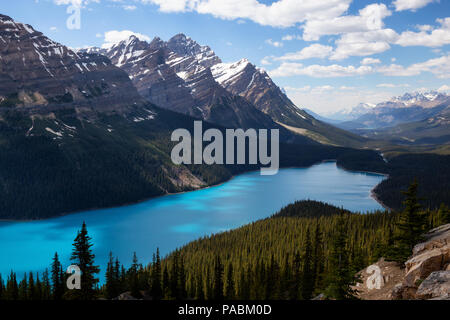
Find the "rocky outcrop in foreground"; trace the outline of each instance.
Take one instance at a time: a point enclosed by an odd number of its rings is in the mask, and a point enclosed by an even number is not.
[[[411,257],[405,264],[404,269],[400,264],[393,262],[387,262],[382,258],[376,263],[368,267],[360,272],[362,282],[357,287],[360,299],[376,300],[420,299],[450,300],[450,223],[434,229],[425,235],[426,241],[415,246]]]

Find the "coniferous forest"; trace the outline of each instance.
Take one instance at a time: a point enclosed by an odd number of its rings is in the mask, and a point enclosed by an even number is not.
[[[132,265],[127,268],[111,253],[105,272],[103,284],[99,285],[99,266],[95,265],[95,258],[91,249],[94,240],[89,237],[87,226],[83,224],[74,241],[71,263],[78,265],[82,273],[80,290],[68,290],[66,284],[67,276],[56,252],[48,268],[42,274],[30,273],[23,275],[20,281],[14,271],[0,279],[0,299],[5,300],[72,300],[115,299],[122,294],[138,299],[169,300],[175,299],[222,300],[287,300],[310,299],[320,294],[331,299],[355,299],[355,286],[358,281],[357,272],[382,257],[389,261],[406,262],[413,246],[419,242],[423,233],[432,228],[450,222],[450,210],[444,203],[436,210],[425,209],[418,200],[418,184],[414,181],[403,194],[403,210],[394,212],[381,211],[365,214],[355,213],[316,201],[298,201],[285,207],[270,217],[230,231],[202,238],[174,251],[165,257],[160,256],[159,250],[153,255],[153,261],[141,263],[134,253]]]

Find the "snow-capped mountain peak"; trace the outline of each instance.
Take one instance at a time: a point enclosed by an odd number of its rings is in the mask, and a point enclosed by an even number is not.
[[[85,105],[88,100],[99,110],[104,110],[116,107],[125,109],[127,105],[141,99],[124,72],[112,65],[107,58],[98,54],[92,55],[85,52],[78,52],[52,40],[29,25],[18,22],[7,16],[0,14],[0,68],[3,78],[12,80],[0,84],[0,100],[10,95],[18,96],[16,104],[26,107],[35,108],[50,108],[66,103],[74,106]],[[108,99],[114,100],[113,104]]]
[[[233,63],[221,63],[214,65],[211,69],[215,79],[221,85],[225,86],[231,83],[239,77],[244,70],[250,63],[246,58],[245,58]]]
[[[443,94],[436,91],[429,91],[427,92],[421,92],[405,93],[404,95],[398,96],[392,98],[391,101],[395,103],[400,103],[404,105],[405,106],[409,106],[411,105],[432,102],[441,98],[445,98],[447,96]]]

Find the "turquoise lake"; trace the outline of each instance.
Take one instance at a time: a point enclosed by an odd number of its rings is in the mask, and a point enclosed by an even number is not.
[[[5,277],[13,269],[19,277],[26,271],[42,271],[49,266],[56,250],[59,254],[64,267],[68,266],[74,238],[84,220],[93,239],[96,263],[104,271],[110,250],[124,265],[129,265],[134,250],[142,263],[150,262],[153,254],[158,246],[163,255],[197,238],[238,227],[256,220],[270,216],[284,206],[297,200],[308,199],[324,201],[354,211],[366,212],[384,208],[370,196],[371,189],[385,178],[381,175],[359,172],[350,172],[338,168],[334,162],[326,162],[306,168],[281,169],[278,174],[271,176],[261,176],[258,171],[240,175],[221,185],[186,193],[163,196],[132,205],[114,208],[86,211],[46,220],[27,222],[0,222],[0,273]]]

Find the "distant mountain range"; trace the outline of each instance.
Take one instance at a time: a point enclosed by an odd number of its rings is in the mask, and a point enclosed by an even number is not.
[[[366,114],[370,112],[376,106],[375,104],[365,103],[359,103],[358,105],[352,108],[348,109],[344,109],[334,113],[330,114],[325,117],[333,121],[340,123],[338,122],[350,121],[355,120],[361,116]]]
[[[437,115],[450,105],[450,96],[446,94],[432,91],[422,93],[418,92],[412,93],[406,93],[401,96],[394,97],[390,100],[373,105],[363,103],[349,110],[346,110],[327,116],[334,120],[342,121],[336,125],[341,128],[358,132],[363,129],[377,129],[395,126],[399,124],[424,120]]]
[[[323,121],[331,123],[343,129],[348,130],[368,138],[378,140],[388,141],[393,144],[407,145],[428,144],[445,144],[450,142],[450,95],[436,91],[408,93],[374,105],[368,104],[360,104],[354,108],[338,112],[331,115],[327,118],[323,117],[319,118]]]

